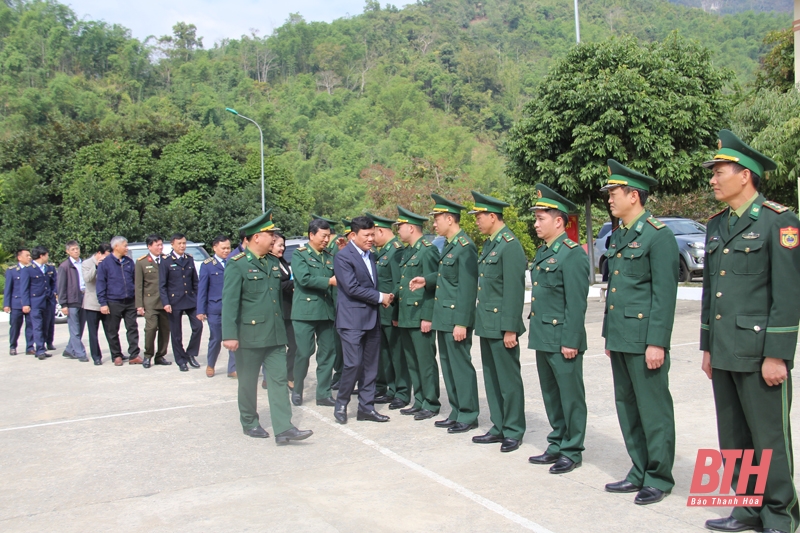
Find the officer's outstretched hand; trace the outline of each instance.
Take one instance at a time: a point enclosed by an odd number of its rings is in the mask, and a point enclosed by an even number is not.
[[[409,288],[412,292],[425,286],[425,281],[424,277],[418,276],[414,278],[409,282]]]
[[[787,369],[784,360],[778,358],[766,357],[762,364],[762,376],[767,384],[770,386],[774,386],[782,384],[787,379],[788,375]]]
[[[238,350],[239,344],[238,340],[223,340],[223,345],[227,350],[232,351],[234,352]]]
[[[655,346],[648,346],[645,354],[646,358],[646,362],[648,369],[653,370],[660,368],[663,365],[665,357],[665,351],[663,347]]]
[[[562,355],[567,359],[573,359],[577,356],[578,350],[573,348],[563,347],[562,345],[561,351]]]
[[[711,357],[709,351],[704,351],[703,354],[702,363],[701,367],[709,379],[712,379]]]
[[[505,331],[503,340],[505,347],[510,349],[515,347],[518,345],[517,336],[516,332],[510,331]]]

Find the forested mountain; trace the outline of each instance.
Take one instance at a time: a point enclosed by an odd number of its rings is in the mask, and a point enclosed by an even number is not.
[[[572,3],[553,0],[425,0],[401,9],[368,0],[361,15],[328,23],[308,22],[296,14],[270,35],[251,34],[204,47],[201,28],[177,22],[172,35],[139,41],[118,21],[87,21],[54,0],[5,0],[0,7],[0,243],[9,250],[21,242],[57,245],[74,236],[91,246],[117,232],[136,240],[151,232],[187,231],[191,239],[208,241],[218,231],[230,232],[260,209],[258,132],[251,124],[224,111],[229,106],[262,124],[267,155],[268,203],[277,206],[276,217],[290,233],[300,232],[309,210],[328,216],[351,216],[367,208],[389,213],[396,199],[413,204],[427,193],[407,186],[408,182],[432,184],[443,192],[463,198],[470,187],[501,191],[508,185],[499,144],[553,61],[564,56],[575,43]],[[731,95],[754,80],[767,31],[788,27],[791,17],[784,13],[750,12],[722,15],[658,0],[581,0],[581,41],[600,41],[616,35],[632,35],[644,42],[664,40],[673,30],[709,49],[716,65],[734,71],[737,82],[728,88]]]

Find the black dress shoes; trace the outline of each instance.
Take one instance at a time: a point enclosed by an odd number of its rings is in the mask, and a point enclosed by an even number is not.
[[[434,422],[434,426],[440,428],[448,428],[453,426],[457,424],[457,421],[446,418],[448,419],[441,420]]]
[[[146,369],[151,367],[151,358],[146,357],[143,359],[142,366],[142,367]]]
[[[646,505],[659,502],[666,497],[667,493],[656,488],[652,487],[643,487],[637,494],[634,499],[634,503],[640,505]]]
[[[102,361],[103,360],[94,360],[94,365],[97,366],[101,366],[103,364]]]
[[[705,527],[710,530],[726,532],[737,532],[755,530],[755,526],[748,525],[737,520],[732,516],[724,518],[706,520]]]
[[[62,354],[63,357],[69,359],[76,359],[76,356],[70,352],[69,352],[65,350]]]
[[[364,412],[360,410],[357,413],[357,420],[360,421],[389,422],[390,417],[379,413],[374,409],[369,412]]]
[[[393,401],[393,396],[389,396],[385,394],[380,394],[382,395],[377,395],[374,400],[374,403],[379,404],[387,404]]]
[[[290,443],[290,441],[295,441],[304,440],[313,435],[313,431],[309,430],[300,430],[294,427],[279,434],[275,438],[277,445],[285,445]]]
[[[635,485],[627,480],[623,480],[617,482],[609,483],[605,485],[605,489],[607,492],[618,493],[628,493],[637,492],[642,488]]]
[[[319,406],[325,406],[332,407],[336,405],[336,401],[331,397],[328,397],[328,398],[316,400],[316,405]]]
[[[35,356],[40,360],[45,360],[47,356],[47,354],[46,353],[42,353]]]
[[[16,349],[10,349],[9,351],[9,355],[12,356],[16,356],[17,354],[17,353]]]
[[[472,437],[472,442],[480,444],[487,444],[501,442],[504,440],[502,436],[494,435],[489,432],[485,434],[480,436],[476,436]]]
[[[500,451],[505,453],[517,450],[521,444],[521,440],[509,438],[505,438],[502,443]]]
[[[404,402],[404,401],[398,398],[394,398],[390,403],[389,405],[389,409],[392,410],[401,409],[407,406],[409,402]]]
[[[199,364],[194,356],[189,356],[189,365],[193,367],[194,368],[200,368],[201,365]]]
[[[334,417],[337,423],[342,424],[347,424],[347,412],[345,406],[340,406],[335,408],[334,413]]]
[[[421,411],[422,411],[422,409],[418,407],[413,407],[412,405],[412,407],[401,409],[400,412],[403,415],[415,415]]]
[[[168,360],[166,360],[166,358],[162,356],[163,357],[156,357],[154,363],[155,365],[168,366],[172,364],[172,362]]]
[[[81,362],[87,362],[90,360],[86,357],[80,357],[76,359]]]
[[[46,349],[49,351],[54,351],[56,350],[55,346],[51,343],[49,343],[46,345]]]
[[[552,474],[564,474],[572,471],[575,469],[580,467],[582,463],[573,461],[567,457],[562,455],[556,462],[548,471]]]
[[[561,456],[556,454],[551,454],[547,452],[540,455],[529,457],[529,463],[533,464],[542,465],[552,464],[556,463]]]
[[[179,370],[182,372],[188,372],[188,367],[186,363],[180,363],[179,365],[178,363]]]
[[[26,351],[26,355],[36,355],[35,351],[31,350],[27,350],[29,351]]]
[[[448,428],[447,432],[451,434],[461,433],[469,431],[478,427],[478,422],[476,421],[470,424],[462,423],[458,422],[452,426]]]
[[[247,430],[248,429],[243,430],[244,434],[256,438],[268,438],[270,434],[259,425],[257,427]]]
[[[302,393],[296,392],[297,391],[292,391],[291,395],[291,399],[292,403],[296,406],[301,406],[303,402],[303,398]]]
[[[426,409],[422,409],[414,415],[414,420],[424,420],[432,418],[438,414]]]

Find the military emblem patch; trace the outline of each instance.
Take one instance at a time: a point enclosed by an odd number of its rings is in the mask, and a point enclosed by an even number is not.
[[[497,252],[493,251],[490,254],[490,256],[494,256],[497,255]]]
[[[550,258],[545,261],[549,264],[555,264],[557,261],[557,259],[555,258]]]
[[[780,229],[780,245],[788,249],[796,248],[800,242],[798,235],[799,233],[798,228],[792,227],[785,227]]]
[[[628,244],[629,249],[630,248],[634,248],[635,249],[640,247],[642,243],[636,242],[635,241]]]
[[[452,252],[451,254],[447,254],[446,258],[447,257],[448,258],[452,258],[453,256]]]
[[[756,233],[750,232],[750,233],[742,235],[742,238],[745,239],[755,239],[759,237],[761,235]]]

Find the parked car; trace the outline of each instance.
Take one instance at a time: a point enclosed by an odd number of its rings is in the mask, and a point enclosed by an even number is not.
[[[204,260],[210,257],[203,247],[203,243],[196,243],[188,240],[185,253],[190,254],[194,260],[196,269],[199,275],[200,267]],[[134,242],[128,244],[128,255],[135,261],[148,253],[147,245],[142,242]],[[164,241],[162,254],[168,254],[172,252],[171,244]]]
[[[677,217],[660,217],[659,220],[665,224],[675,235],[680,255],[680,270],[679,281],[684,282],[690,281],[692,277],[702,276],[704,264],[706,227],[694,220]],[[611,231],[611,222],[606,222],[601,228],[597,238],[594,242],[595,258],[595,266],[602,274],[606,268],[606,259],[604,255],[607,250],[607,241]]]
[[[299,236],[285,239],[285,248],[284,252],[283,257],[287,263],[291,264],[292,256],[294,251],[299,247],[306,246],[309,241],[308,238]]]
[[[425,234],[424,237],[435,246],[436,246],[440,253],[441,253],[446,243],[446,238],[442,236],[433,234]]]

